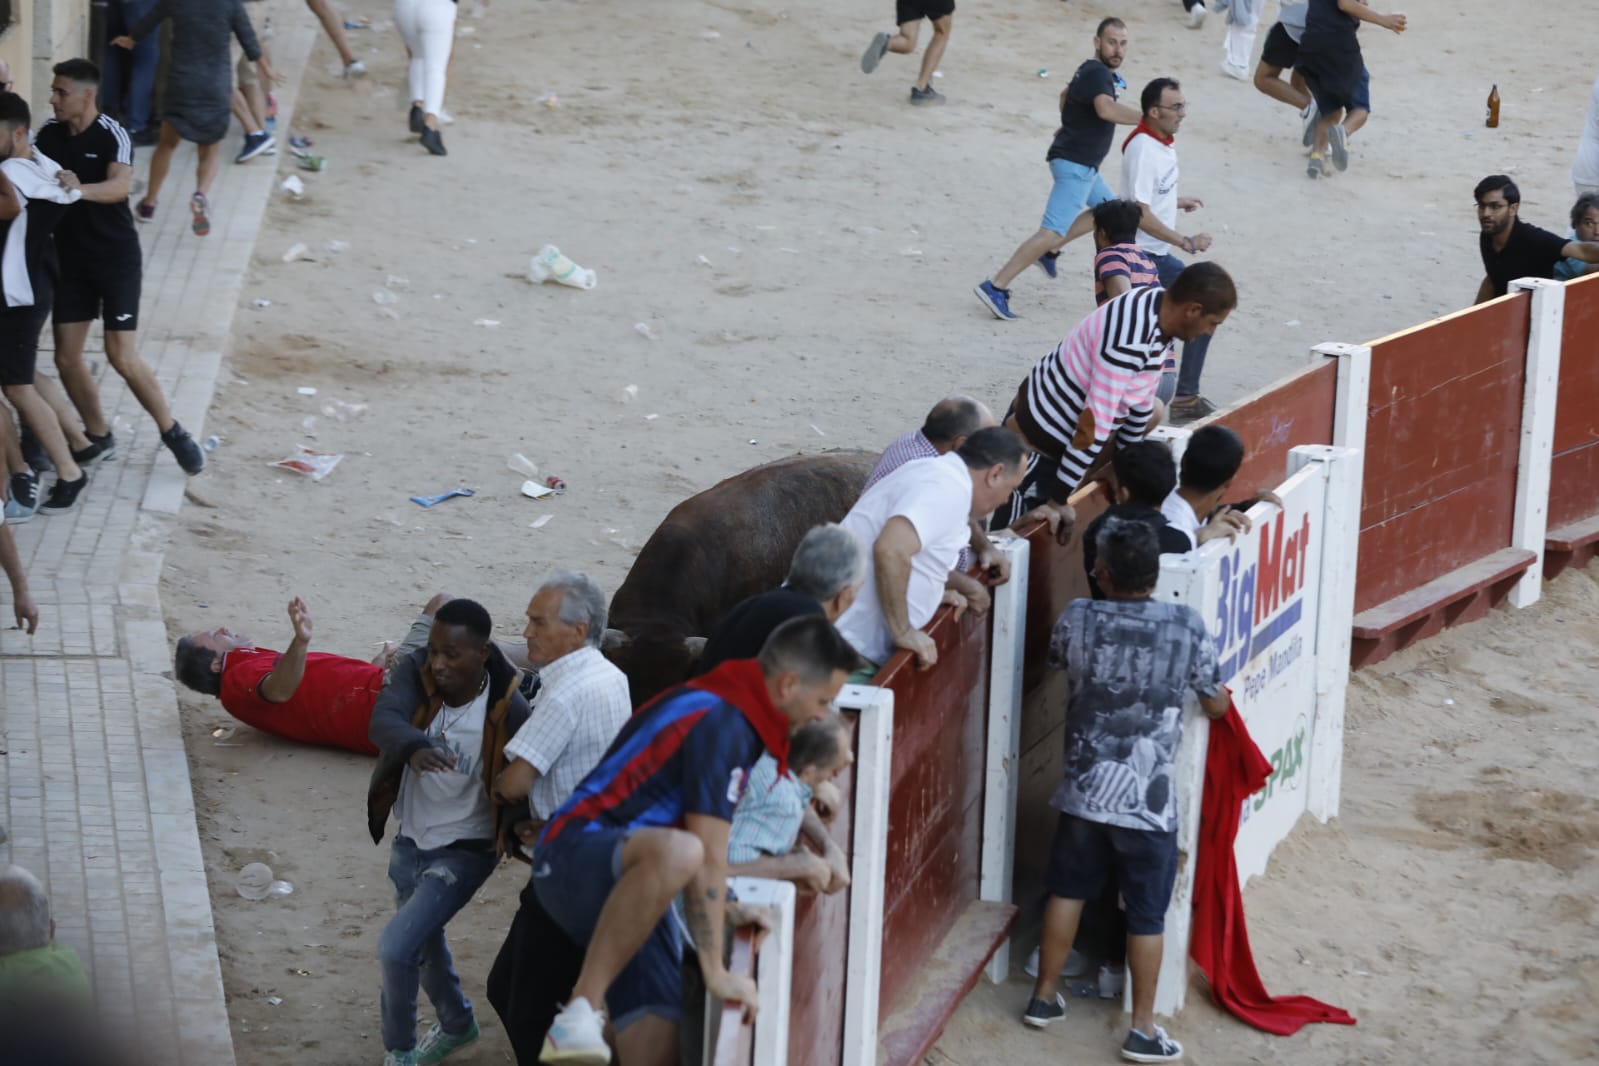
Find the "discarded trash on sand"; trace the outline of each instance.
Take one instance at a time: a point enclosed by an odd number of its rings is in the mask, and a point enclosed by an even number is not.
[[[440,503],[455,497],[470,497],[475,495],[475,491],[460,486],[438,495],[429,497],[419,496],[408,497],[411,501],[425,508],[430,508]]]
[[[530,260],[529,277],[534,283],[555,282],[572,287],[589,290],[597,286],[597,278],[593,270],[582,268],[560,252],[554,244],[547,244]]]
[[[319,481],[326,477],[345,457],[341,454],[318,452],[301,445],[295,456],[277,461],[268,465],[308,477],[314,481]]]

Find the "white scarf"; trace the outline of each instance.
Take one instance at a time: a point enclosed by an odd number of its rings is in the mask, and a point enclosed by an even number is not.
[[[35,149],[31,160],[13,156],[0,163],[0,170],[10,182],[20,201],[21,210],[7,231],[4,248],[0,253],[0,283],[7,308],[30,307],[34,302],[34,293],[26,262],[27,204],[29,200],[42,200],[63,204],[76,203],[82,195],[79,189],[68,190],[60,186],[56,178],[62,167]]]

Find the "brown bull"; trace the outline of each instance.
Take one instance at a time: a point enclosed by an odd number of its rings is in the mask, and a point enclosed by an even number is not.
[[[740,601],[781,584],[800,539],[815,525],[840,520],[855,502],[877,457],[873,452],[839,451],[785,458],[739,473],[680,503],[666,517],[647,542],[612,600],[604,653],[628,676],[635,706],[687,679],[707,634]]]

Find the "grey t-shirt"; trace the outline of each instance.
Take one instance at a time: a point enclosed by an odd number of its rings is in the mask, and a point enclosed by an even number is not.
[[[1297,43],[1301,41],[1304,32],[1308,10],[1308,2],[1282,4],[1279,11],[1279,19],[1290,38]]]
[[[1070,692],[1066,715],[1064,776],[1050,803],[1055,809],[1091,821],[1134,829],[1168,832],[1177,828],[1178,810],[1173,780],[1175,756],[1182,733],[1184,700],[1189,689],[1204,697],[1216,696],[1221,687],[1215,642],[1198,612],[1185,605],[1153,600],[1076,600],[1067,605],[1051,636],[1049,666],[1067,671]]]

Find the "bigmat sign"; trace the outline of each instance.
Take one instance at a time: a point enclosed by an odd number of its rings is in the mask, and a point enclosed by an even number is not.
[[[1252,510],[1253,528],[1220,553],[1217,596],[1209,622],[1216,637],[1221,673],[1254,740],[1274,769],[1265,787],[1247,800],[1236,848],[1241,879],[1263,873],[1271,848],[1289,832],[1307,805],[1308,758],[1316,701],[1314,652],[1323,543],[1324,480],[1316,468],[1305,468],[1277,489],[1284,506],[1258,505]]]

